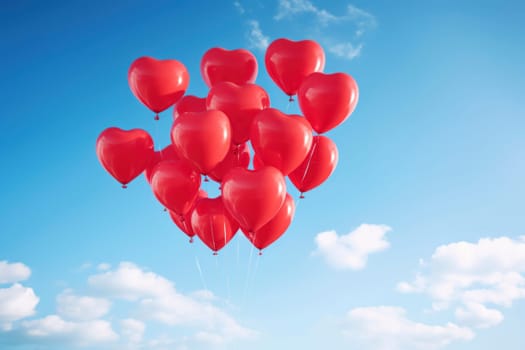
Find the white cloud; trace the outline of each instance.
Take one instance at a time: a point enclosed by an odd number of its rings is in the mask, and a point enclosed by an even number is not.
[[[263,51],[268,47],[270,40],[268,36],[263,33],[259,23],[257,20],[249,20],[248,22],[249,30],[247,34],[248,41],[249,47],[257,49]]]
[[[485,306],[481,304],[475,303],[466,303],[464,307],[458,307],[455,312],[455,316],[459,323],[467,326],[479,328],[488,328],[496,325],[502,322],[504,318],[503,314],[499,311],[494,309],[489,309]]]
[[[101,291],[105,296],[110,297],[122,298],[129,300],[136,300],[143,297],[161,296],[170,294],[174,289],[172,282],[163,277],[152,272],[148,272],[138,268],[135,264],[128,262],[121,262],[117,269],[88,277],[88,284],[97,291]]]
[[[5,330],[10,330],[12,322],[34,315],[36,306],[39,302],[39,298],[35,294],[32,288],[28,288],[16,283],[8,288],[0,288],[0,326]]]
[[[77,321],[86,321],[98,319],[106,315],[111,307],[111,302],[107,299],[84,296],[80,296],[74,295],[72,291],[68,289],[57,296],[57,311],[60,316],[66,319]]]
[[[378,306],[376,307],[368,307],[356,308],[349,311],[346,318],[347,326],[343,333],[355,341],[359,341],[373,349],[380,350],[435,349],[443,347],[454,341],[464,340],[469,340],[473,338],[474,334],[469,328],[461,327],[452,323],[448,323],[445,325],[431,325],[414,322],[406,317],[406,312],[403,308],[384,306]]]
[[[339,57],[344,58],[351,60],[359,56],[363,47],[363,43],[356,46],[353,44],[349,42],[344,42],[346,43],[338,43],[331,46],[329,46],[329,51]]]
[[[510,307],[514,301],[525,297],[525,241],[521,239],[514,240],[507,237],[480,239],[477,243],[459,242],[441,246],[437,248],[429,261],[422,266],[413,282],[402,282],[398,284],[398,290],[405,293],[425,293],[432,298],[434,309],[441,310],[450,308],[452,304],[459,304],[456,313],[458,320],[480,327],[486,327],[497,324],[504,318],[498,310],[486,308],[485,304],[491,304],[502,307]]]
[[[320,233],[315,237],[315,241],[317,248],[313,255],[321,255],[330,266],[339,269],[351,269],[356,270],[364,268],[366,266],[368,255],[374,253],[382,251],[389,247],[389,243],[385,238],[385,234],[392,229],[388,226],[382,225],[362,224],[355,230],[345,235],[340,236],[334,231],[329,231]]]
[[[113,342],[117,340],[118,336],[112,329],[110,322],[103,320],[96,320],[84,322],[72,322],[63,320],[59,315],[50,315],[41,319],[27,321],[23,321],[21,327],[23,333],[34,341],[65,344],[76,346],[86,346],[104,343]]]
[[[241,325],[227,312],[214,304],[218,299],[210,290],[200,290],[187,294],[177,291],[173,282],[160,275],[140,268],[132,263],[124,262],[113,269],[98,272],[88,278],[89,291],[97,293],[97,297],[90,295],[78,295],[70,289],[66,289],[56,297],[57,313],[36,319],[22,320],[35,314],[35,308],[39,300],[31,288],[27,288],[17,283],[8,288],[0,289],[0,330],[2,335],[21,345],[81,347],[88,346],[128,349],[146,348],[151,349],[182,349],[201,343],[207,345],[222,345],[233,341],[257,338],[257,332]],[[145,332],[149,322],[156,323],[156,329],[166,330],[171,336],[163,337],[162,332],[154,335],[157,339],[145,339]],[[111,311],[112,304],[122,300],[126,300],[127,308],[116,307]],[[172,332],[184,332],[184,336],[172,338]],[[120,336],[113,329],[112,321],[117,323]]]
[[[31,276],[31,270],[27,266],[22,263],[10,263],[6,261],[0,261],[0,284],[7,284],[14,283],[26,280]]]
[[[208,302],[190,295],[185,295],[177,291],[173,283],[165,278],[152,272],[145,271],[131,263],[121,263],[117,269],[92,276],[88,279],[88,283],[100,293],[108,297],[120,298],[137,301],[139,306],[138,315],[141,320],[152,320],[170,326],[180,326],[198,328],[199,332],[203,332],[216,335],[213,339],[214,343],[220,338],[222,343],[237,339],[248,339],[256,337],[257,333],[238,324],[231,316],[221,309]],[[206,292],[207,300],[211,300],[215,298],[211,292]]]
[[[129,318],[127,319],[123,319],[120,323],[122,336],[127,339],[129,344],[138,344],[142,341],[146,327],[145,323],[139,320]]]

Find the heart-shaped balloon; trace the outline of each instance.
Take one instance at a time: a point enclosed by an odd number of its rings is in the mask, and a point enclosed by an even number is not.
[[[159,113],[167,109],[178,101],[184,95],[189,83],[189,75],[185,66],[177,60],[160,60],[150,57],[140,57],[133,62],[130,67],[128,73],[128,82],[131,90],[136,97],[153,112]]]
[[[338,161],[338,151],[336,145],[332,140],[325,136],[321,135],[322,136],[315,136],[311,150],[303,162],[299,167],[289,174],[289,178],[296,188],[303,193],[315,188],[324,182],[333,173]]]
[[[245,168],[247,168],[250,162],[250,151],[249,147],[247,143],[244,143],[240,145],[232,145],[229,151],[224,160],[219,163],[208,175],[214,180],[218,182],[221,182],[226,173],[233,168],[239,166]]]
[[[255,232],[251,233],[242,231],[254,246],[260,250],[264,249],[274,242],[283,235],[290,225],[293,219],[295,211],[295,204],[293,199],[290,194],[286,194],[285,200],[282,206],[276,215],[265,225]]]
[[[253,161],[253,169],[256,170],[260,169],[260,168],[264,167],[264,164],[260,157],[255,153],[254,152]]]
[[[258,72],[257,61],[254,55],[250,52],[244,49],[228,50],[221,48],[212,48],[203,55],[200,66],[201,74],[208,87],[211,87],[220,82],[231,82],[240,85],[248,83],[254,83]]]
[[[206,105],[206,98],[201,98],[191,95],[185,95],[176,103],[173,109],[173,118],[174,120],[180,115],[186,112],[203,112],[207,110]]]
[[[176,160],[181,158],[177,154],[175,149],[171,143],[160,151],[155,151],[152,160],[145,170],[144,173],[147,181],[151,184],[152,170],[159,162],[167,160]]]
[[[207,99],[207,108],[220,110],[226,114],[230,120],[232,131],[232,141],[235,145],[239,145],[245,142],[249,139],[250,130],[253,119],[257,113],[266,108],[270,105],[269,97],[265,90],[259,86],[254,84],[246,84],[240,86],[230,82],[222,82],[214,85],[210,90]]]
[[[230,121],[224,113],[218,110],[211,110],[204,112],[187,112],[182,114],[174,121],[171,133],[172,142],[180,156],[186,159],[190,162],[203,174],[207,174],[223,160],[230,149],[231,137]]]
[[[173,160],[171,161],[163,161],[157,164],[152,172],[151,185],[153,191],[157,199],[168,209],[172,211],[177,215],[182,216],[190,210],[197,196],[201,182],[200,174],[191,167],[186,160]]]
[[[232,238],[239,229],[239,225],[227,211],[223,203],[222,197],[214,198],[206,198],[199,200],[196,204],[191,217],[191,223],[193,230],[204,243],[215,253],[224,247]]]
[[[286,175],[300,165],[307,155],[311,147],[313,135],[311,126],[306,119],[298,115],[287,115],[274,108],[268,108],[257,114],[253,121],[251,133],[251,142],[256,154],[260,157],[264,164],[274,166]]]
[[[195,234],[192,227],[191,222],[191,216],[196,205],[200,199],[209,197],[208,196],[205,190],[200,189],[198,195],[191,208],[184,216],[180,216],[169,210],[169,214],[172,220],[177,226],[180,230],[190,237],[190,243],[194,242],[193,241],[193,237]]]
[[[319,44],[312,40],[294,41],[282,38],[274,41],[268,46],[265,56],[265,65],[268,73],[272,79],[286,94],[290,96],[290,101],[292,95],[296,94],[301,84],[306,77],[314,72],[320,72],[324,69],[325,61],[325,55],[323,49]]]
[[[255,232],[272,219],[277,213],[281,207],[285,199],[286,193],[286,186],[284,178],[281,172],[277,169],[271,166],[266,166],[257,170],[249,170],[238,167],[233,169],[227,173],[223,180],[221,188],[224,204],[227,209],[245,231],[250,232]]]
[[[112,127],[104,130],[97,139],[96,144],[96,151],[98,159],[105,169],[118,181],[125,187],[131,181],[143,172],[151,162],[154,155],[154,150],[153,141],[150,135],[145,131],[141,129],[134,129],[127,131],[116,127]]]
[[[354,110],[357,104],[359,95],[357,83],[350,75],[343,73],[328,74],[320,73],[313,73],[305,79],[298,92],[298,99],[301,110],[316,132],[323,133],[328,131],[343,123]]]

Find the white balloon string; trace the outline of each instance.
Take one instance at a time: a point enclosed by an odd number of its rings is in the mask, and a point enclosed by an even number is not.
[[[315,141],[314,142],[312,146],[312,148],[310,152],[309,157],[305,170],[301,179],[301,183],[303,182],[309,170],[314,153],[318,143],[318,138],[314,138]]]
[[[252,246],[250,250],[248,266],[247,272],[245,280],[245,283],[243,295],[243,300],[242,304],[244,305],[244,303],[248,289],[250,277],[251,275],[251,271],[253,256],[253,254],[255,247],[252,243]],[[254,233],[253,231],[253,241],[255,241],[256,235],[255,231]]]
[[[197,256],[195,254],[195,260],[196,266],[200,276],[201,282],[203,285],[203,286],[206,291],[208,290],[203,274],[199,260]]]

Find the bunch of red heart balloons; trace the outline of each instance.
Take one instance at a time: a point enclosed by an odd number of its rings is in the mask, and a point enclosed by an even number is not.
[[[271,107],[269,96],[263,88],[255,84],[258,68],[257,60],[251,52],[241,49],[231,51],[220,48],[213,48],[207,51],[202,58],[200,67],[202,76],[209,89],[208,96],[201,98],[185,94],[189,84],[189,74],[183,64],[175,60],[159,60],[149,57],[140,57],[132,63],[128,73],[128,80],[132,92],[144,105],[157,114],[173,107],[173,125],[171,129],[171,144],[156,152],[151,136],[142,129],[124,130],[113,127],[104,130],[97,139],[96,146],[97,155],[104,168],[125,187],[143,172],[156,197],[169,212],[176,225],[190,237],[196,235],[215,253],[225,246],[240,228],[256,248],[261,250],[274,242],[287,230],[294,216],[295,204],[286,187],[285,176],[302,194],[322,184],[333,172],[338,160],[338,152],[335,143],[323,134],[342,124],[354,110],[358,100],[358,87],[353,78],[346,73],[324,74],[325,55],[321,46],[313,40],[293,41],[279,38],[270,44],[265,54],[265,67],[272,80],[292,99],[296,94],[302,115],[289,115]],[[201,176],[220,182],[221,196],[209,199],[201,187]]]

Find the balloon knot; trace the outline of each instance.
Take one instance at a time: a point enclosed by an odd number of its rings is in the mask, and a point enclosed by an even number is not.
[[[294,101],[293,95],[289,95],[289,100],[287,101],[291,102],[295,102]]]
[[[204,175],[204,182],[209,182],[209,180],[207,176],[208,175]]]
[[[213,254],[215,256],[219,255],[218,254],[217,251],[214,251]]]
[[[156,121],[160,120],[160,118],[158,114],[156,114],[154,118],[155,122]]]
[[[194,242],[193,237],[190,237],[189,243],[193,243]]]
[[[304,199],[305,198],[303,193],[302,192],[299,198],[301,199]]]
[[[167,209],[165,208],[162,210],[165,212],[167,212]]]
[[[262,256],[262,250],[260,250],[258,254],[260,256]]]
[[[122,188],[125,189],[127,188],[127,185],[126,184],[122,184]]]

